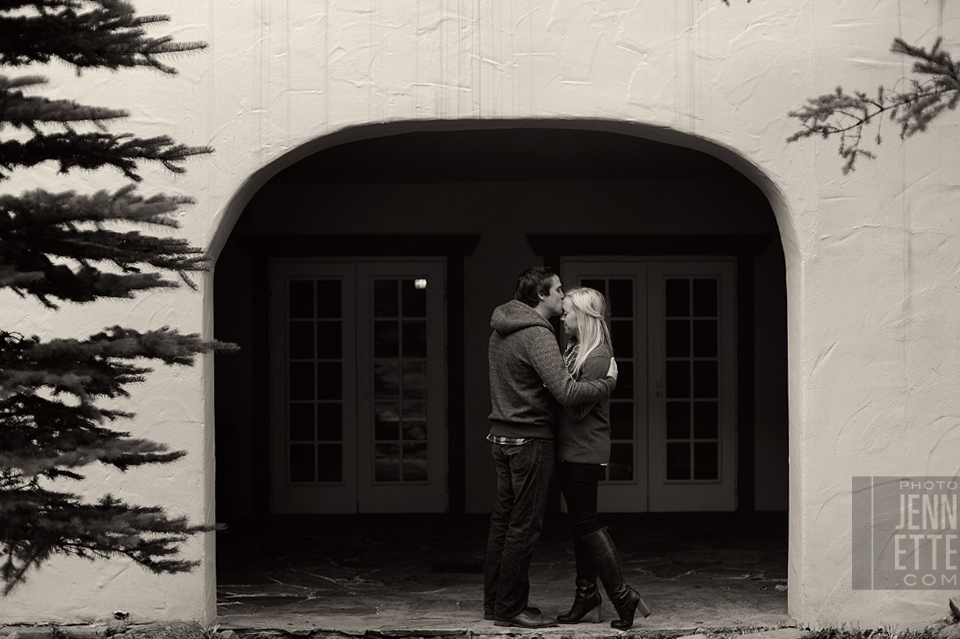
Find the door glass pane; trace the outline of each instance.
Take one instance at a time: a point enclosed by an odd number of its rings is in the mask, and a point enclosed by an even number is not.
[[[289,422],[289,432],[291,441],[304,441],[313,442],[315,437],[314,410],[314,403],[295,403],[290,405]]]
[[[342,334],[342,326],[340,321],[317,321],[317,359],[342,359],[342,345],[340,337]]]
[[[427,443],[405,443],[403,447],[403,477],[404,481],[426,481],[428,473],[427,460]]]
[[[390,279],[379,279],[374,281],[374,317],[397,317],[399,313],[399,290],[397,281]]]
[[[665,285],[665,309],[667,317],[684,317],[689,316],[690,312],[689,287],[689,279],[675,279],[671,278],[666,280]]]
[[[288,316],[291,318],[314,318],[314,280],[291,280],[288,285]]]
[[[693,413],[694,415],[694,437],[698,439],[714,439],[718,437],[719,427],[719,417],[718,413],[719,405],[717,401],[699,401],[694,403]]]
[[[416,320],[410,321],[408,320],[403,322],[402,332],[403,348],[403,354],[405,358],[426,358],[427,348],[426,320]]]
[[[690,436],[690,409],[689,402],[666,402],[666,433],[667,439],[688,439]]]
[[[377,399],[394,399],[400,397],[400,387],[399,362],[395,360],[379,361],[374,364],[374,397]]]
[[[416,317],[426,317],[427,313],[427,279],[405,279],[401,281],[402,315],[407,318]]]
[[[403,418],[403,439],[407,441],[427,440],[426,404],[424,402],[414,401],[412,402],[404,402]]]
[[[399,481],[400,477],[400,454],[399,445],[394,443],[388,444],[375,444],[375,481]]]
[[[374,398],[393,400],[388,403],[378,403],[374,423],[374,450],[375,466],[374,481],[379,482],[420,482],[428,480],[427,407],[428,378],[427,361],[428,342],[427,295],[429,283],[427,278],[378,278],[374,283],[376,315],[396,319],[374,321],[375,350]]]
[[[288,396],[289,480],[294,483],[342,482],[342,325],[340,318],[342,307],[342,282],[338,279],[301,279],[289,281],[288,289]]]
[[[635,417],[634,403],[636,390],[634,368],[635,357],[634,278],[579,278],[578,285],[594,289],[604,295],[607,305],[607,313],[613,349],[618,362],[618,381],[610,399],[611,460],[607,467],[605,481],[634,481]]]
[[[314,364],[311,362],[297,362],[289,364],[289,386],[290,400],[310,400],[314,398]]]
[[[610,431],[611,439],[616,440],[632,440],[634,429],[634,414],[632,402],[624,401],[614,401],[612,400],[610,404]]]
[[[718,321],[713,319],[707,320],[695,320],[693,323],[693,353],[695,357],[717,357],[718,351]]]
[[[343,459],[342,461],[343,447],[339,444],[324,444],[317,446],[317,481],[322,482],[339,482],[343,480]]]
[[[311,482],[315,481],[315,457],[314,452],[315,444],[294,444],[290,445],[290,455],[289,464],[290,480],[293,482]]]
[[[608,479],[611,481],[633,481],[633,443],[611,443],[611,457],[608,466]]]
[[[342,391],[341,364],[338,360],[337,362],[317,362],[317,397],[320,399],[342,399]]]
[[[666,394],[666,456],[668,480],[715,480],[719,478],[719,399],[720,381],[718,295],[718,280],[714,277],[689,277],[666,279],[664,304],[671,319],[665,319],[664,331]]]
[[[693,280],[693,315],[699,317],[704,317],[717,316],[718,303],[717,286],[717,280],[712,278],[707,279],[699,278]]]
[[[609,282],[609,296],[608,296],[610,316],[632,318],[634,314],[633,283],[633,279],[611,279]]]
[[[622,356],[631,360],[634,351],[633,336],[634,323],[632,319],[613,319],[610,324],[611,336],[614,348],[614,352],[618,360]]]
[[[715,359],[711,361],[695,361],[693,369],[694,383],[694,397],[699,398],[716,398],[718,395],[718,363]]]
[[[342,417],[342,402],[326,402],[317,404],[317,439],[320,441],[341,441],[343,432]]]
[[[696,442],[694,445],[694,479],[701,480],[713,480],[718,479],[719,475],[718,470],[719,450],[718,443],[714,442]]]
[[[413,361],[405,360],[403,363],[403,377],[402,381],[403,395],[404,399],[424,399],[427,395],[427,388],[426,361]]]
[[[666,474],[668,480],[687,480],[691,478],[690,467],[690,444],[685,442],[672,442],[666,444]]]
[[[321,318],[338,318],[342,317],[342,282],[339,280],[318,280],[316,283],[316,317]]]
[[[374,429],[375,439],[379,441],[390,440],[397,440],[400,436],[400,411],[399,404],[395,403],[377,403],[375,410],[375,418]]]
[[[379,358],[397,357],[399,353],[399,348],[400,340],[398,323],[396,320],[374,321],[374,357]]]
[[[671,319],[666,321],[666,328],[665,353],[667,357],[688,357],[690,353],[690,324],[689,320],[683,319]]]
[[[665,387],[667,398],[686,398],[690,396],[690,363],[687,361],[667,361],[665,367],[666,372]]]
[[[616,359],[618,368],[618,375],[616,387],[611,394],[611,399],[621,399],[625,400],[634,398],[634,379],[632,362],[625,356],[621,357],[618,350]]]
[[[289,327],[289,357],[292,359],[312,359],[314,356],[314,321],[291,321]]]

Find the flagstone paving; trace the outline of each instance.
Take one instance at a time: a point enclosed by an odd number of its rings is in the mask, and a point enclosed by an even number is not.
[[[321,632],[425,636],[465,634],[476,635],[532,634],[524,630],[498,627],[482,618],[482,567],[487,517],[476,515],[359,515],[355,516],[293,516],[272,518],[257,529],[236,525],[218,537],[218,625],[221,629],[274,631],[307,635]],[[588,637],[653,634],[690,635],[703,630],[771,630],[794,625],[787,612],[787,519],[784,513],[607,515],[603,518],[619,548],[625,579],[641,592],[654,612],[648,619],[639,618],[630,633],[619,633],[608,626],[616,614],[608,601],[604,603],[602,623],[560,626],[536,631],[537,636]],[[551,618],[565,612],[572,601],[574,569],[573,547],[565,515],[549,515],[531,566],[531,602]]]

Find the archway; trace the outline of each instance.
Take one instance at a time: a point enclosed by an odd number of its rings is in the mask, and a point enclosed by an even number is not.
[[[727,319],[738,347],[725,356],[736,363],[726,397],[686,397],[690,414],[711,399],[736,406],[733,430],[701,429],[691,421],[687,436],[659,437],[657,445],[687,449],[691,486],[729,479],[726,502],[658,494],[644,478],[653,460],[663,456],[646,427],[654,395],[639,399],[649,350],[640,349],[630,358],[637,396],[629,401],[634,430],[616,442],[623,452],[608,507],[611,511],[700,510],[785,511],[788,505],[787,322],[786,267],[775,193],[760,177],[740,172],[750,168],[732,153],[692,138],[670,140],[671,133],[609,123],[513,123],[504,124],[410,123],[355,129],[317,143],[322,150],[301,149],[252,194],[229,237],[222,237],[215,282],[216,336],[242,344],[245,354],[217,374],[218,503],[218,518],[235,524],[274,513],[424,511],[484,513],[493,487],[485,456],[475,453],[485,432],[485,348],[489,310],[510,295],[514,275],[531,263],[546,263],[610,287],[629,279],[643,296],[656,287],[651,272],[672,274],[694,286],[701,280],[721,277],[709,269],[704,277],[690,275],[690,264],[728,268],[725,292],[736,300]],[[444,379],[436,389],[444,401],[443,437],[430,443],[388,424],[367,441],[365,450],[339,430],[323,432],[321,413],[332,400],[311,393],[290,401],[289,384],[269,393],[272,371],[287,371],[293,360],[273,362],[270,354],[290,347],[289,342],[270,343],[277,330],[277,264],[314,286],[331,278],[350,282],[349,306],[355,310],[332,319],[362,324],[360,273],[369,270],[395,280],[402,296],[406,265],[438,264],[443,285]],[[302,499],[277,498],[283,483],[343,483],[351,468],[372,467],[373,479],[354,474],[354,484],[396,481],[398,491],[384,501],[349,491],[345,499],[314,491]],[[435,463],[443,480],[440,502],[404,497],[405,459]],[[294,423],[273,427],[277,404],[311,403],[310,432],[284,442]],[[356,394],[336,416],[378,411],[377,399],[363,403],[361,384],[352,382]],[[632,316],[635,341],[656,342],[654,333],[638,333],[665,318]],[[698,476],[696,450],[706,451],[718,461]],[[347,363],[342,374],[360,379],[373,373]],[[353,338],[341,363],[365,348]],[[333,460],[340,474],[328,478],[318,472]],[[599,263],[615,269],[595,278],[589,269]],[[295,463],[293,449],[314,451]],[[318,326],[332,318],[317,314],[308,318]],[[266,451],[289,445],[279,458]],[[315,310],[321,289],[311,288]],[[411,485],[424,479],[414,469]],[[366,427],[379,428],[375,416]],[[314,366],[331,358],[315,357]]]

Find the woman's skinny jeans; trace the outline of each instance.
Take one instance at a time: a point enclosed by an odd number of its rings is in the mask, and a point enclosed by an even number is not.
[[[597,516],[598,488],[599,482],[604,476],[604,467],[599,464],[590,464],[562,461],[557,464],[561,489],[568,508],[575,537],[580,538],[600,530],[602,526]]]

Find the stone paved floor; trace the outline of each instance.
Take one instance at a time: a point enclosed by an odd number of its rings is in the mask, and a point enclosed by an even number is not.
[[[256,529],[237,525],[218,537],[218,621],[221,629],[273,629],[304,634],[323,630],[352,634],[375,632],[391,634],[514,634],[522,631],[500,628],[482,619],[482,561],[488,517],[468,515],[361,515],[353,516],[292,516],[275,518]],[[787,613],[787,519],[785,513],[608,515],[603,517],[620,550],[624,575],[643,595],[655,614],[637,621],[635,632],[668,631],[675,636],[698,629],[738,629],[787,627],[793,624]],[[565,612],[571,603],[574,562],[569,525],[564,515],[549,515],[531,567],[531,602],[551,617]],[[605,601],[603,622],[541,630],[538,634],[562,636],[611,636],[608,622],[616,617],[611,605]]]

